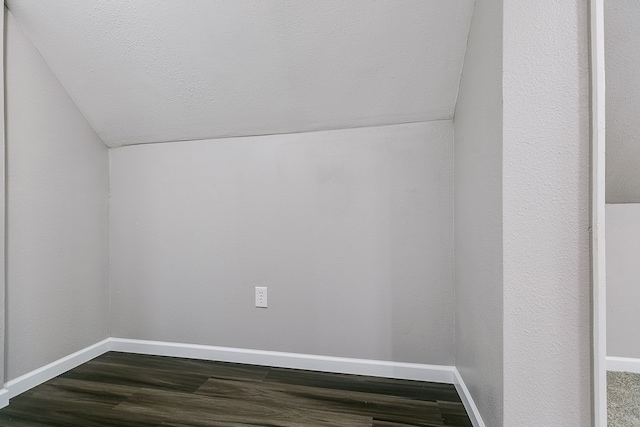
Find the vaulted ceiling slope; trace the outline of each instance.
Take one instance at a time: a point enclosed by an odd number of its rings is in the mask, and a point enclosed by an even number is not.
[[[319,0],[315,1],[273,0],[59,0],[9,0],[6,4],[77,105],[108,147],[132,144],[305,131],[444,119],[453,117],[474,0]]]

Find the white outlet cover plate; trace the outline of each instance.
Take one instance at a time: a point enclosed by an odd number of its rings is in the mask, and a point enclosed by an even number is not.
[[[267,308],[267,287],[255,287],[255,306],[259,308]]]

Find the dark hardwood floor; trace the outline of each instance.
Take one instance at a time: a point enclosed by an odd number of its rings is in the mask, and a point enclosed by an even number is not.
[[[239,426],[337,426],[361,427],[446,426],[467,427],[472,425],[453,385],[305,371],[165,357],[109,352],[11,400],[10,405],[0,411],[0,427],[21,426],[165,426],[169,427],[208,426],[232,427]]]

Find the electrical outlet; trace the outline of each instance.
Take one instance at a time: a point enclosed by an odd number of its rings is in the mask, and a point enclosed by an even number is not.
[[[255,307],[262,308],[267,308],[267,287],[255,287]]]

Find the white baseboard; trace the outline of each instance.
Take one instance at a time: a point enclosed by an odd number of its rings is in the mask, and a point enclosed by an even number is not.
[[[6,388],[2,388],[1,390],[0,388],[0,408],[4,408],[4,407],[8,406],[9,402],[8,390]]]
[[[200,345],[139,340],[111,338],[111,350],[124,352],[229,362],[318,371],[426,381],[454,384],[454,367],[448,366],[395,362],[293,353]]]
[[[640,358],[631,358],[621,357],[607,356],[606,361],[606,366],[608,371],[630,372],[635,373],[640,373]]]
[[[0,408],[8,405],[9,399],[109,351],[155,355],[249,364],[318,371],[414,380],[453,384],[458,392],[474,427],[485,427],[478,410],[462,378],[454,366],[432,365],[315,355],[201,345],[116,338],[109,338],[10,381],[5,384],[5,389],[0,389]]]
[[[1,405],[5,398],[8,405],[8,400],[30,389],[72,369],[110,350],[110,338],[85,348],[51,363],[5,383],[6,394],[0,396],[0,403]]]
[[[454,366],[454,385],[463,403],[469,417],[474,427],[486,427],[482,419],[479,411],[471,395],[458,370]]]

